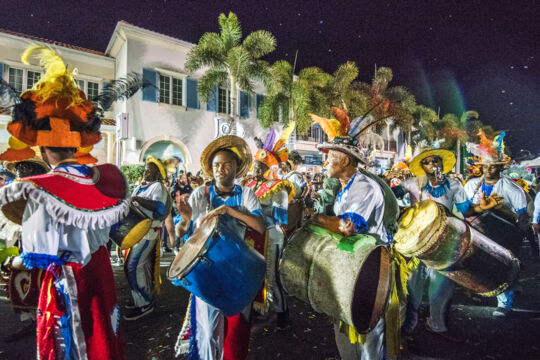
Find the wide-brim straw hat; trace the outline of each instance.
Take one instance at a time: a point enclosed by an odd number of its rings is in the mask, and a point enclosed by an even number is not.
[[[234,135],[226,135],[213,140],[203,151],[200,159],[202,171],[207,175],[213,177],[212,161],[215,153],[221,150],[225,150],[227,149],[233,151],[238,156],[240,163],[237,169],[236,178],[242,178],[249,170],[252,159],[252,154],[248,144],[244,139]]]
[[[16,173],[16,165],[20,163],[27,162],[36,164],[42,167],[45,171],[46,172],[50,171],[50,167],[42,158],[38,156],[34,156],[34,157],[20,161],[10,162],[5,165],[6,169],[13,173]]]
[[[415,157],[409,162],[409,168],[413,175],[418,176],[426,175],[426,174],[421,165],[422,160],[429,157],[433,156],[437,156],[442,159],[443,167],[442,173],[445,174],[451,171],[454,166],[456,162],[456,158],[453,152],[443,149],[425,148]]]
[[[163,180],[167,179],[167,174],[165,168],[165,167],[161,161],[153,156],[148,156],[145,161],[146,165],[150,164],[151,163],[155,165],[158,169]]]
[[[363,164],[368,164],[369,161],[366,157],[366,150],[357,145],[357,141],[348,136],[337,136],[330,142],[326,142],[318,145],[317,148],[324,153],[326,153],[330,150],[334,150],[339,151],[355,158],[359,160]]]

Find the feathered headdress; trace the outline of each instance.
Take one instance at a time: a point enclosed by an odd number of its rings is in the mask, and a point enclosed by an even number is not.
[[[45,72],[33,88],[24,92],[18,98],[15,91],[4,82],[0,83],[0,105],[5,109],[11,109],[12,121],[8,124],[7,129],[12,136],[9,140],[9,149],[0,156],[0,160],[17,161],[31,158],[36,154],[30,147],[35,146],[58,147],[68,147],[77,149],[76,157],[82,163],[90,163],[98,161],[89,154],[93,146],[101,140],[100,126],[103,113],[114,101],[128,98],[144,85],[141,79],[135,75],[130,75],[125,79],[113,81],[109,87],[103,90],[101,94],[91,101],[87,100],[84,92],[79,89],[75,81],[76,71],[67,67],[62,59],[53,49],[42,46],[31,46],[22,54],[22,62],[28,65],[30,56],[35,52],[39,52],[37,56]]]
[[[479,164],[505,164],[509,163],[510,159],[504,152],[505,147],[504,142],[505,133],[504,131],[492,139],[490,139],[480,128],[478,132],[479,140],[479,144],[467,142],[466,146],[468,151],[475,156],[479,158]]]
[[[295,127],[295,122],[290,122],[284,129],[279,139],[275,140],[277,135],[275,131],[271,128],[264,141],[258,138],[254,138],[258,149],[254,157],[255,160],[262,162],[268,166],[271,171],[275,172],[279,166],[280,163],[288,160],[288,149],[286,146],[287,141]]]
[[[364,163],[369,163],[368,159],[375,149],[380,149],[385,145],[381,136],[371,131],[371,127],[376,121],[367,113],[350,121],[346,111],[332,106],[332,112],[336,119],[326,119],[310,113],[313,123],[320,125],[322,129],[328,137],[329,141],[322,144],[318,145],[318,149],[325,153],[331,150],[338,150],[354,157]]]

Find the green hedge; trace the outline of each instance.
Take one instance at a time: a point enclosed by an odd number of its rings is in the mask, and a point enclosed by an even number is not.
[[[145,167],[141,165],[128,165],[126,166],[121,166],[120,169],[126,178],[127,181],[129,185],[133,185],[133,184],[137,183],[138,179],[143,175]]]

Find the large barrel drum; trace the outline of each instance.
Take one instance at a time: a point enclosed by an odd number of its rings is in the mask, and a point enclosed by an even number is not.
[[[462,286],[484,296],[495,296],[503,292],[516,280],[519,270],[519,260],[507,249],[494,242],[462,220],[450,215],[444,206],[430,200],[425,200],[417,203],[406,210],[400,218],[398,231],[395,235],[396,249],[405,256],[410,257],[414,256],[424,262],[427,266],[436,270]]]
[[[367,333],[375,326],[383,313],[389,292],[391,279],[391,266],[390,257],[386,247],[376,244],[375,238],[368,235],[359,235],[357,240],[348,251],[338,248],[341,237],[317,226],[306,225],[293,234],[283,252],[279,270],[283,286],[289,294],[311,305],[314,310],[354,326],[359,333]]]

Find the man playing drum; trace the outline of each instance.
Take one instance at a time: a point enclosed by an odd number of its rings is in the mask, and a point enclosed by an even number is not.
[[[273,163],[278,162],[279,155],[270,150],[260,148],[255,154],[253,167],[254,179],[246,185],[253,189],[261,205],[266,224],[266,234],[252,240],[259,243],[255,248],[262,251],[267,264],[266,285],[264,290],[263,299],[257,299],[253,307],[258,310],[255,306],[259,305],[261,313],[266,313],[269,304],[272,304],[277,314],[277,328],[281,330],[290,326],[289,313],[286,300],[286,296],[279,280],[278,266],[284,243],[284,234],[282,226],[286,227],[288,223],[288,215],[287,211],[289,202],[293,197],[295,188],[288,180],[269,180],[265,176],[270,170]]]
[[[334,207],[335,216],[318,214],[313,217],[312,222],[333,232],[348,236],[357,234],[366,233],[377,236],[381,242],[386,243],[391,239],[390,229],[384,224],[388,219],[385,207],[385,195],[379,182],[376,177],[365,172],[357,169],[358,165],[366,162],[364,150],[359,146],[356,137],[360,131],[357,122],[363,119],[357,119],[351,123],[349,128],[348,117],[342,116],[343,110],[333,108],[334,113],[343,120],[335,128],[328,120],[312,115],[316,122],[323,122],[322,127],[329,137],[330,142],[319,145],[319,149],[328,154],[325,165],[329,177],[340,179],[341,190],[337,195]],[[350,336],[355,332],[352,326],[345,324],[334,326],[336,343],[342,359],[385,359],[385,323],[382,317],[373,330],[366,335],[362,345],[357,336]],[[394,197],[395,214],[392,220],[394,226],[398,216],[397,203]]]
[[[240,137],[230,135],[218,138],[208,145],[201,155],[201,165],[204,172],[214,178],[214,184],[198,187],[187,200],[187,195],[176,197],[177,207],[182,218],[181,222],[177,225],[177,236],[181,237],[191,232],[203,222],[217,216],[243,240],[247,226],[261,234],[265,232],[264,218],[257,197],[250,188],[234,184],[235,179],[240,178],[248,171],[251,161],[251,155],[248,144]],[[184,326],[191,326],[189,336],[190,358],[209,360],[217,359],[234,360],[247,358],[250,333],[250,321],[251,303],[238,315],[226,317],[217,309],[193,295],[187,313],[189,320],[184,322]],[[181,333],[187,333],[184,328]]]
[[[165,168],[161,161],[149,155],[146,160],[146,168],[144,174],[144,182],[135,189],[132,195],[131,204],[136,207],[148,217],[153,219],[152,226],[143,238],[129,249],[124,264],[124,268],[134,302],[127,305],[127,311],[123,317],[127,320],[135,320],[153,312],[155,304],[155,294],[160,284],[159,258],[160,252],[160,237],[163,221],[171,211],[172,201],[167,189],[163,183],[166,178]]]
[[[502,172],[505,166],[510,160],[503,152],[504,147],[503,142],[504,132],[492,141],[492,147],[493,151],[489,153],[481,150],[476,144],[467,144],[468,150],[474,154],[480,157],[480,164],[482,167],[483,176],[471,179],[466,183],[465,188],[468,197],[473,204],[477,204],[481,206],[487,197],[495,199],[498,205],[502,205],[506,210],[511,212],[515,220],[514,225],[515,234],[511,235],[513,239],[512,251],[517,252],[524,236],[524,232],[530,225],[530,218],[527,213],[527,198],[523,189],[509,178],[502,176]],[[511,287],[510,289],[497,296],[498,307],[493,311],[493,316],[506,316],[512,309],[514,298],[514,291]],[[481,139],[487,139],[484,134],[480,132]]]
[[[451,213],[455,205],[458,212],[464,214],[469,211],[470,202],[461,184],[456,180],[449,178],[446,174],[452,170],[456,161],[454,154],[448,150],[427,148],[409,162],[409,169],[416,178],[411,178],[392,188],[397,193],[409,193],[411,205],[423,200],[432,200],[445,206]],[[421,304],[424,291],[425,283],[429,278],[429,293],[430,315],[426,322],[426,329],[431,332],[439,334],[451,339],[447,334],[448,329],[446,323],[448,309],[455,287],[455,283],[435,270],[427,267],[424,263],[420,262],[409,278],[407,287],[409,292],[405,322],[402,329],[405,335],[411,334],[417,325],[418,319],[418,310]]]

